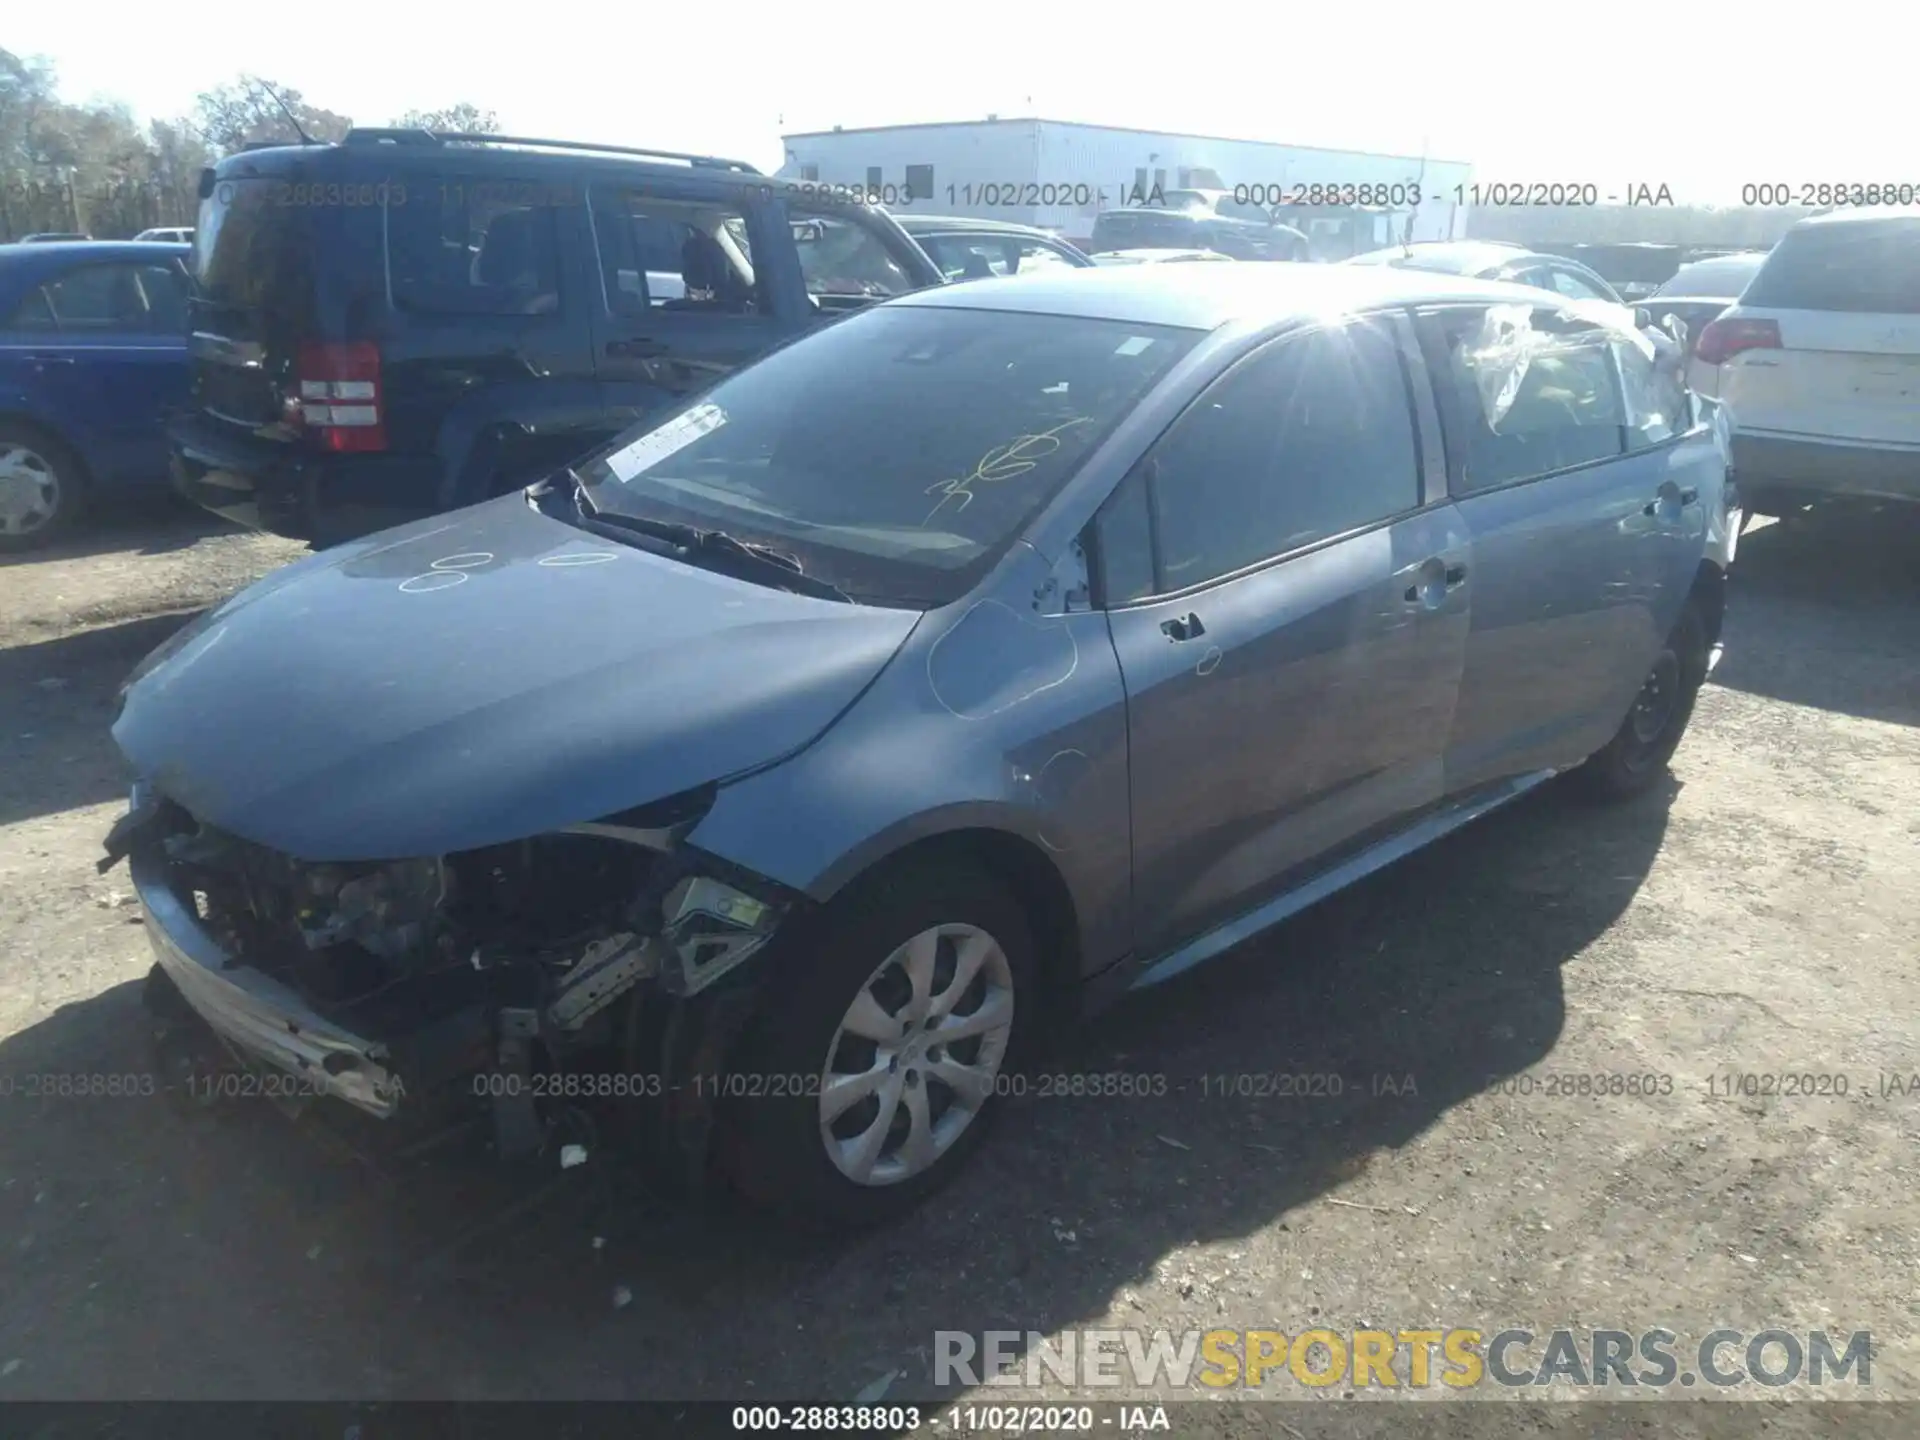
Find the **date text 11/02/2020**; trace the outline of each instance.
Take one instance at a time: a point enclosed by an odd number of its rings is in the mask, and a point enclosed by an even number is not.
[[[685,1093],[704,1100],[776,1100],[820,1097],[825,1078],[820,1074],[771,1074],[756,1072],[705,1072],[681,1078],[646,1072],[547,1071],[529,1074],[489,1071],[474,1074],[470,1083],[473,1095],[489,1098],[525,1096],[547,1100],[648,1100]],[[1154,1098],[1167,1096],[1172,1088],[1166,1074],[1125,1072],[998,1073],[981,1077],[979,1098],[1091,1099]]]
[[[1474,182],[1428,191],[1416,178],[1401,181],[1237,183],[1228,193],[1237,205],[1273,209],[1324,206],[1374,208],[1413,208],[1424,203],[1460,206],[1574,208],[1604,205],[1675,206],[1671,187],[1664,183],[1634,182],[1607,187],[1594,182]],[[1063,205],[1086,210],[1116,206],[1160,208],[1173,204],[1162,186],[1121,185],[1112,189],[1084,183],[990,182],[981,184],[948,184],[942,193],[947,204],[991,209]],[[881,194],[867,196],[882,203],[909,203],[934,197],[906,194],[900,199]]]

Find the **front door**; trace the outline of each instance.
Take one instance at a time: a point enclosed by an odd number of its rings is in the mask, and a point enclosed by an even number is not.
[[[1370,834],[1441,798],[1441,760],[1467,638],[1470,556],[1451,508],[1424,482],[1407,370],[1392,324],[1362,320],[1272,342],[1237,365],[1190,406],[1116,494],[1101,519],[1099,550],[1111,631],[1126,685],[1129,716],[1136,950],[1160,954],[1249,908]]]
[[[711,188],[651,183],[630,188],[595,187],[591,214],[603,274],[604,302],[596,306],[596,362],[611,430],[616,432],[720,379],[798,331],[799,317],[781,314],[770,253],[794,245],[774,207],[758,201],[744,185],[735,198],[721,198]]]

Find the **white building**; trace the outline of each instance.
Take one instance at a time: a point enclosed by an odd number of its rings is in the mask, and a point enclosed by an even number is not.
[[[1221,189],[1264,208],[1316,198],[1312,187],[1355,187],[1358,200],[1405,214],[1418,194],[1414,239],[1454,238],[1465,234],[1465,195],[1473,167],[1464,162],[1348,151],[1026,118],[988,117],[985,121],[887,126],[787,134],[781,177],[866,189],[895,211],[1002,219],[1040,226],[1084,242],[1099,210],[1131,203],[1157,203],[1155,195],[1176,189]]]

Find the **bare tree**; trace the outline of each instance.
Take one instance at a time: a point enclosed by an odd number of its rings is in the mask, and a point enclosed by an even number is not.
[[[482,110],[469,103],[462,102],[444,108],[409,110],[391,122],[395,128],[421,129],[440,133],[497,134],[501,128],[497,114],[491,110]]]
[[[236,82],[198,95],[195,106],[195,123],[208,143],[222,153],[230,153],[251,144],[273,142],[300,143],[301,132],[314,141],[336,141],[342,138],[353,122],[349,118],[310,104],[298,90],[245,74]]]

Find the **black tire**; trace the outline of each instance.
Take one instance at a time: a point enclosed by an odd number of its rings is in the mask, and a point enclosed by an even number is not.
[[[881,1224],[912,1208],[955,1175],[984,1137],[999,1101],[990,1093],[930,1166],[891,1183],[858,1184],[831,1160],[822,1131],[819,1080],[831,1060],[858,1070],[866,1066],[857,1037],[840,1038],[840,1023],[878,968],[911,939],[938,925],[966,925],[985,932],[999,946],[1010,982],[1013,1020],[997,1075],[1014,1075],[1039,1028],[1036,958],[1029,923],[1011,888],[971,864],[907,864],[860,881],[765,957],[771,979],[730,1066],[735,1086],[757,1091],[726,1099],[717,1120],[716,1159],[737,1190],[781,1220],[805,1229],[858,1230]],[[925,1086],[925,1105],[939,1118],[955,1093],[914,1073],[903,1078]],[[986,1003],[978,980],[953,1008],[961,1016]],[[934,993],[951,970],[953,941],[941,940]],[[869,1112],[863,1100],[839,1118],[856,1129],[866,1113],[878,1117],[878,1097]],[[897,968],[872,987],[878,997],[905,979]],[[962,1054],[962,1041],[952,1056],[965,1062],[978,1056]]]
[[[71,529],[80,519],[86,507],[87,480],[83,463],[66,444],[35,426],[15,421],[0,421],[0,473],[0,489],[0,552],[15,553],[32,550],[50,543]],[[6,501],[6,488],[12,483],[27,483],[37,475],[42,493],[52,490],[51,510],[44,518],[14,517]]]
[[[1613,739],[1572,774],[1577,786],[1595,800],[1625,800],[1645,792],[1659,780],[1684,734],[1707,673],[1708,647],[1706,626],[1697,604],[1690,599],[1649,671],[1648,677]]]

